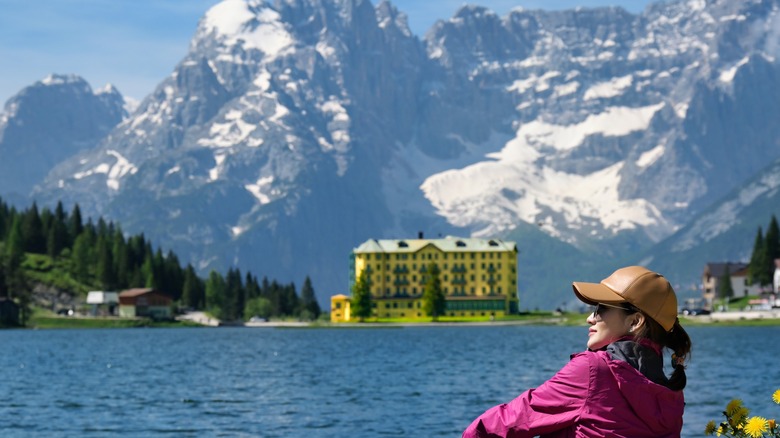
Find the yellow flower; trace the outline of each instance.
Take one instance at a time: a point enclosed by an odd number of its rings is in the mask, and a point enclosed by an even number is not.
[[[745,407],[740,407],[734,411],[731,417],[732,425],[736,425],[738,426],[744,423],[748,416],[750,411]]]
[[[773,419],[769,419],[768,422],[768,426],[770,430],[770,431],[774,431],[774,430],[776,427],[776,421]]]
[[[779,389],[774,392],[772,397],[773,401],[777,404],[780,404],[780,389]]]
[[[744,430],[747,435],[753,438],[760,438],[768,429],[768,422],[766,418],[756,416],[750,418],[744,426]]]
[[[717,427],[715,421],[710,420],[705,427],[705,431],[704,431],[706,435],[711,435],[716,431]]]
[[[728,404],[726,408],[726,414],[729,416],[733,415],[736,411],[738,409],[742,407],[742,401],[739,399],[732,399]]]

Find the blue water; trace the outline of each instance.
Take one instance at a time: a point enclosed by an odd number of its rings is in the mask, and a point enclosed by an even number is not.
[[[0,331],[4,354],[0,355],[0,437],[54,436],[177,436],[320,437],[354,436],[457,437],[470,421],[490,406],[510,400],[529,387],[537,386],[567,362],[569,353],[582,350],[587,337],[585,327],[500,326],[496,327],[430,327],[349,329],[196,328],[192,329],[30,330]],[[740,396],[756,415],[780,418],[780,407],[771,402],[771,393],[780,386],[780,367],[777,361],[780,328],[744,328],[698,327],[689,329],[696,350],[688,372],[684,437],[700,436],[708,419],[717,420],[729,398]]]

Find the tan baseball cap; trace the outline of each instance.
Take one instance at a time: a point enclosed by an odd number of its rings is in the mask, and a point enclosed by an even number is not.
[[[629,303],[657,322],[667,331],[671,331],[677,318],[677,301],[675,293],[671,285],[662,275],[640,266],[632,266],[619,269],[599,283],[573,282],[572,286],[575,294],[582,301],[588,304],[595,305],[599,303],[612,304]]]

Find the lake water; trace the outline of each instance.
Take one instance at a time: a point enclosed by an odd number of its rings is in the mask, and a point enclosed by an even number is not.
[[[351,436],[459,437],[462,430],[478,415],[491,406],[508,401],[526,389],[542,383],[567,362],[569,353],[583,350],[587,335],[584,327],[497,326],[493,327],[428,327],[345,329],[201,328],[186,329],[22,330],[0,331],[4,354],[0,355],[0,437],[55,436],[167,436],[326,437]],[[740,396],[756,415],[780,418],[780,407],[771,402],[771,393],[780,386],[779,347],[780,327],[747,328],[696,327],[689,329],[695,348],[688,374],[684,437],[702,436],[707,420],[721,420],[720,413],[732,397]]]

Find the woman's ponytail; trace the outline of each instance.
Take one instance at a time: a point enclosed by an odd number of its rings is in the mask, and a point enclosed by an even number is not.
[[[671,357],[673,372],[669,380],[669,388],[678,391],[684,389],[687,383],[687,378],[685,372],[685,364],[690,356],[691,346],[691,342],[690,338],[678,321],[676,320],[672,330],[666,334],[666,341],[663,345],[674,352]]]

